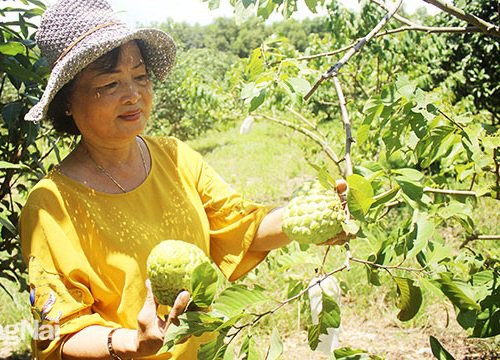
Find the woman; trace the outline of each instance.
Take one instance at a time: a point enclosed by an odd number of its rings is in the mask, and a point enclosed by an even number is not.
[[[290,241],[281,231],[282,209],[273,211],[245,200],[235,192],[187,145],[173,138],[156,138],[141,136],[150,114],[152,101],[151,72],[161,79],[172,68],[176,49],[168,34],[152,29],[130,30],[116,18],[108,4],[101,0],[61,0],[45,12],[37,37],[42,53],[52,65],[51,76],[41,100],[25,117],[29,122],[50,118],[56,129],[65,133],[81,135],[81,140],[65,160],[33,188],[22,211],[20,226],[23,254],[28,264],[32,306],[40,327],[49,326],[57,327],[57,336],[35,339],[32,354],[38,359],[82,359],[135,358],[153,356],[161,346],[166,329],[186,307],[190,295],[186,291],[179,294],[166,321],[157,317],[157,309],[145,271],[146,258],[152,248],[163,239],[180,239],[197,245],[209,255],[229,280],[235,280],[248,272],[264,259],[268,251],[285,245]],[[195,359],[199,344],[207,339],[203,337],[191,339],[160,358]]]

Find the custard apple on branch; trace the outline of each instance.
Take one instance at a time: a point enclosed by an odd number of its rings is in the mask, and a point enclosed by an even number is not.
[[[319,244],[327,241],[333,238],[343,230],[342,224],[346,221],[347,216],[338,193],[335,190],[326,188],[317,180],[306,182],[292,194],[292,198],[285,208],[282,227],[285,234],[291,239],[303,244]]]

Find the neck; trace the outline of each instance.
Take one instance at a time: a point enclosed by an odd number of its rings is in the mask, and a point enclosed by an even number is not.
[[[92,161],[103,167],[110,169],[120,167],[129,166],[137,162],[140,155],[139,142],[139,138],[135,137],[132,140],[118,144],[108,145],[109,144],[104,145],[98,142],[93,142],[86,139],[81,140],[80,145],[85,155],[89,156]]]

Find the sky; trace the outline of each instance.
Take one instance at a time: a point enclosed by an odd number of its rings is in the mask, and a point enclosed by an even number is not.
[[[139,24],[145,25],[156,22],[161,22],[165,20],[169,17],[178,22],[186,22],[192,24],[198,23],[203,25],[210,23],[217,17],[232,17],[232,10],[228,0],[220,0],[221,5],[219,9],[210,11],[208,5],[199,0],[108,0],[114,10],[119,12],[119,16],[131,26]],[[429,13],[434,13],[438,11],[436,8],[425,3],[421,0],[404,0],[404,5],[409,12],[413,11],[419,6],[423,6],[427,8]],[[299,11],[292,16],[297,19],[301,19],[314,16],[305,6],[303,1],[299,1]],[[339,0],[346,6],[353,8],[359,3],[355,0]],[[57,0],[45,0],[50,5]],[[281,17],[277,15],[273,19],[280,19]]]

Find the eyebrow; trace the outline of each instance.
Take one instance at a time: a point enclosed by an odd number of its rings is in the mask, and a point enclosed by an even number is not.
[[[120,71],[115,69],[108,71],[104,70],[104,71],[95,70],[99,73],[96,76],[104,75],[109,74],[113,74],[120,73]],[[132,67],[132,70],[134,70],[142,66],[145,66],[145,63],[142,61]]]

